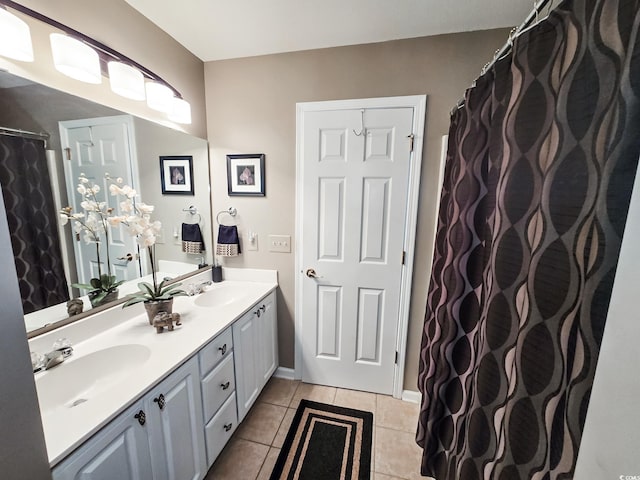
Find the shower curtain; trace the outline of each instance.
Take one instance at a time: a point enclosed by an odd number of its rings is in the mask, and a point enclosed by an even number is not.
[[[25,314],[67,301],[69,297],[63,266],[57,226],[57,213],[54,207],[43,141],[38,140],[0,135],[0,183],[5,204],[23,308]]]
[[[465,95],[465,105],[452,116],[445,174],[422,343],[418,387],[423,394],[416,442],[423,448],[422,474],[441,480],[569,479],[573,477],[640,150],[640,79],[639,2],[619,0],[579,0],[562,2],[547,19],[518,36],[509,56],[496,63]]]

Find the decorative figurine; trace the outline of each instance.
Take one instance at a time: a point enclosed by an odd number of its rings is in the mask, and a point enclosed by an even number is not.
[[[66,302],[67,308],[67,310],[69,317],[79,314],[83,312],[83,301],[79,298],[75,298],[70,300]]]
[[[181,325],[179,313],[168,313],[163,311],[158,313],[153,320],[153,325],[156,329],[157,333],[163,333],[165,325],[169,331],[174,331],[174,325],[179,326]]]

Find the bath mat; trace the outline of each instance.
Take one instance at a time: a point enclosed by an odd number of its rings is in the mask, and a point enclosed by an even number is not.
[[[302,399],[269,480],[370,480],[373,413],[305,400]]]

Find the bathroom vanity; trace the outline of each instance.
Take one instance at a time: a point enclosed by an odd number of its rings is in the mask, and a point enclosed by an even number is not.
[[[277,275],[276,271],[228,269],[225,273],[225,281],[208,287],[198,296],[175,298],[174,311],[182,314],[182,325],[172,332],[157,333],[149,324],[141,304],[124,309],[117,307],[31,340],[31,351],[45,351],[56,338],[67,337],[74,347],[74,354],[61,365],[35,376],[49,458],[54,480],[111,478],[126,479],[202,479],[277,367],[277,316],[275,294]],[[185,284],[207,280],[211,272],[205,272],[185,280]]]

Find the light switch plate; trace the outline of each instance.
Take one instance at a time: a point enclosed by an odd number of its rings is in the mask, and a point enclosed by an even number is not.
[[[269,235],[269,252],[274,252],[291,253],[291,235]]]
[[[245,237],[243,244],[243,245],[247,251],[257,251],[258,249],[258,235],[254,233],[253,240],[252,242],[251,235],[248,233]]]

